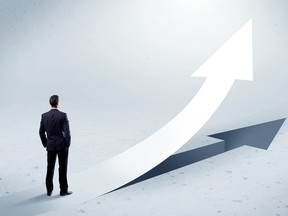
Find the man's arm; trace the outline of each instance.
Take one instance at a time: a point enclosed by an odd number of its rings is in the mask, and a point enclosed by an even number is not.
[[[45,129],[44,125],[42,121],[42,117],[41,119],[39,132],[40,138],[42,143],[45,148],[47,147],[47,138],[46,136]]]
[[[67,115],[68,114],[65,114],[63,128],[63,135],[65,139],[66,148],[67,147],[69,147],[71,143],[71,138],[69,125],[69,121]]]

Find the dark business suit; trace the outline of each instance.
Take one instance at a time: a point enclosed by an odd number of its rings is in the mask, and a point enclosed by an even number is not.
[[[66,113],[62,112],[57,109],[52,109],[48,112],[42,114],[40,125],[39,134],[43,145],[47,151],[47,166],[46,183],[47,193],[51,193],[53,190],[53,181],[54,169],[57,155],[58,155],[59,169],[59,173],[60,193],[66,193],[68,189],[67,175],[68,155],[71,138],[70,134],[69,123]]]

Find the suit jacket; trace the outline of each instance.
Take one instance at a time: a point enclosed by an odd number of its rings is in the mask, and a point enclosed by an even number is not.
[[[55,151],[62,150],[69,147],[70,145],[71,139],[69,126],[69,122],[66,113],[62,112],[57,109],[51,109],[51,110],[43,114],[42,113],[41,119],[39,133],[43,146],[46,147],[47,151]]]

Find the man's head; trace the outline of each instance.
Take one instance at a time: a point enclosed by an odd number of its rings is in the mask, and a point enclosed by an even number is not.
[[[49,102],[52,108],[57,108],[58,106],[59,100],[59,96],[57,95],[52,95],[49,100]]]

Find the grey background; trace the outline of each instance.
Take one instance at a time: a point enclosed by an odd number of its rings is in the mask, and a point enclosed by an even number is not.
[[[61,108],[65,109],[72,117],[82,110],[91,118],[99,113],[111,113],[115,116],[138,119],[145,115],[158,116],[160,121],[159,126],[163,125],[178,113],[194,96],[205,79],[189,78],[191,74],[237,31],[243,25],[252,17],[253,25],[254,82],[237,81],[223,104],[204,128],[203,133],[218,132],[236,127],[243,126],[243,121],[250,124],[287,116],[288,101],[285,93],[287,89],[288,23],[288,1],[281,0],[273,1],[253,0],[227,1],[153,0],[144,1],[88,0],[79,1],[65,0],[5,0],[0,0],[0,87],[1,107],[15,110],[34,109],[36,116],[49,107],[47,101],[50,95],[59,94],[61,98]],[[142,122],[135,121],[135,127]]]

